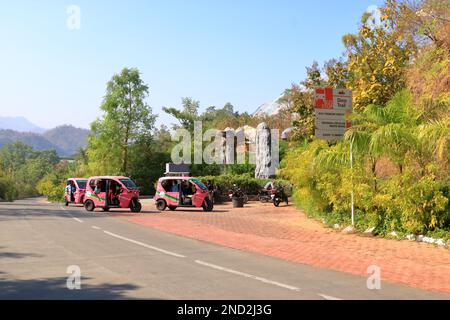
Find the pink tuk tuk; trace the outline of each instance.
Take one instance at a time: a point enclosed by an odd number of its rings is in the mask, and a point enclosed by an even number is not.
[[[98,207],[103,209],[103,211],[108,211],[112,208],[128,208],[135,213],[140,212],[142,207],[139,201],[139,194],[140,192],[133,181],[129,178],[124,176],[95,176],[88,179],[84,201],[84,206],[87,211],[92,211]]]
[[[76,204],[83,204],[84,200],[86,186],[87,180],[86,178],[69,178],[67,181],[66,186],[64,190],[65,205],[67,206],[71,203]]]
[[[155,197],[154,198],[156,207],[159,211],[163,211],[167,208],[173,211],[178,207],[195,207],[199,208],[202,207],[204,211],[213,211],[213,204],[209,197],[209,193],[207,187],[198,179],[193,177],[177,176],[170,176],[168,177],[163,177],[158,180]]]

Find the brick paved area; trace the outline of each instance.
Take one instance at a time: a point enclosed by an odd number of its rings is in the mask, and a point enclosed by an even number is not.
[[[206,213],[201,210],[189,209],[158,213],[151,202],[144,201],[143,213],[137,215],[119,214],[118,216],[129,221],[179,235],[238,249],[262,254],[286,260],[364,276],[368,276],[367,267],[374,264],[380,267],[382,280],[450,294],[450,250],[423,243],[363,237],[359,235],[346,235],[324,226],[315,220],[309,219],[300,211],[291,206],[275,208],[272,204],[251,203],[244,208],[233,209],[230,205],[217,205],[214,212]]]

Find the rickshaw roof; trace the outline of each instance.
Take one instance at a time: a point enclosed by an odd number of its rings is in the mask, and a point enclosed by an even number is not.
[[[88,178],[81,178],[77,177],[73,177],[71,178],[66,179],[69,180],[88,180]]]
[[[90,177],[89,180],[108,179],[130,179],[129,177],[121,176],[92,176],[94,177]]]
[[[159,180],[166,180],[171,179],[184,180],[197,179],[197,178],[189,176],[166,176],[164,177],[160,177]]]

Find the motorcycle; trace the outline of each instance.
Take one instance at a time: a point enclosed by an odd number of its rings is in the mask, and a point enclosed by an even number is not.
[[[272,201],[272,193],[270,189],[270,191],[265,189],[261,189],[259,193],[258,198],[261,203],[267,203]]]
[[[229,193],[229,197],[232,201],[233,198],[243,198],[243,201],[245,205],[248,201],[248,196],[235,184],[234,183],[232,191],[231,189]]]
[[[273,202],[274,206],[278,207],[281,202],[286,202],[286,205],[288,205],[288,197],[285,191],[283,186],[278,186],[274,191],[272,195]]]

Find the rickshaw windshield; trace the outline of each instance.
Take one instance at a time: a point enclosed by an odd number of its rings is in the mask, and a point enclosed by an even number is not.
[[[207,187],[199,180],[195,178],[191,178],[190,181],[197,185],[203,190],[207,190]]]
[[[120,179],[120,180],[129,190],[133,190],[138,188],[137,187],[134,182],[130,179]]]
[[[77,186],[78,184],[79,189],[86,189],[87,180],[76,180]]]

